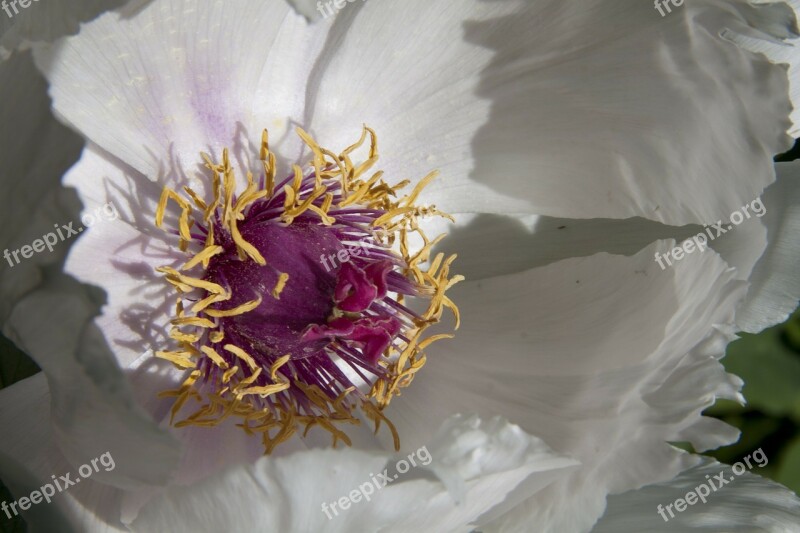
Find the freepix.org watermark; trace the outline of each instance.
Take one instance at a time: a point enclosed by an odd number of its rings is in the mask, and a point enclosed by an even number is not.
[[[32,2],[37,2],[40,0],[3,0],[0,2],[0,6],[9,18],[13,18],[14,15],[18,15],[20,11],[17,6],[18,4],[21,9],[29,8]],[[11,13],[13,8],[13,14]]]
[[[671,13],[672,11],[670,4],[674,6],[679,7],[684,4],[684,0],[655,0],[655,8],[663,18],[667,13]]]
[[[34,253],[42,253],[46,247],[48,252],[52,252],[55,245],[77,235],[85,229],[91,227],[99,221],[104,220],[108,221],[117,219],[120,215],[112,203],[108,203],[96,208],[91,212],[84,213],[81,218],[83,226],[73,229],[74,221],[64,225],[54,224],[55,231],[43,235],[41,239],[36,239],[31,243],[15,250],[4,249],[3,256],[12,268],[21,262],[20,255],[24,260],[32,257]]]
[[[357,241],[357,244],[353,244],[339,250],[336,254],[320,254],[320,262],[325,268],[327,273],[337,268],[337,258],[340,265],[350,261],[354,257],[363,254],[367,256],[371,255],[370,250],[375,250],[378,245],[375,239],[371,237]]]
[[[326,503],[322,503],[322,510],[330,520],[339,515],[339,510],[343,511],[349,509],[352,504],[355,504],[363,500],[369,502],[373,494],[398,478],[400,474],[405,474],[411,469],[409,468],[418,466],[415,457],[419,460],[422,466],[427,466],[432,462],[432,456],[425,445],[407,456],[407,460],[403,459],[398,460],[395,466],[396,473],[392,475],[389,474],[388,468],[376,475],[370,474],[371,480],[362,484],[357,488],[351,490],[349,494],[340,498],[336,502]]]
[[[22,511],[28,510],[31,506],[43,502],[50,503],[53,496],[80,482],[82,478],[84,480],[100,470],[98,464],[104,467],[104,472],[109,472],[115,468],[115,462],[110,452],[105,452],[101,456],[90,461],[91,464],[85,464],[78,468],[79,477],[72,478],[72,473],[68,473],[60,476],[52,475],[53,482],[45,484],[38,489],[31,492],[29,496],[20,498],[16,501],[11,502],[10,504],[4,501],[0,504],[0,508],[10,520],[14,516],[18,516],[17,506]]]
[[[751,458],[754,460],[758,467],[765,467],[768,463],[768,459],[763,450],[760,448],[743,458],[744,463],[738,462],[731,466],[731,470],[734,475],[726,476],[724,470],[712,477],[710,474],[706,474],[707,482],[699,485],[689,492],[682,498],[678,498],[673,502],[665,506],[660,503],[657,507],[657,512],[666,522],[675,517],[675,512],[680,513],[684,511],[690,506],[697,504],[699,501],[705,504],[709,495],[713,492],[717,491],[743,474],[748,470],[752,469]],[[675,510],[673,513],[673,506]]]
[[[701,252],[706,249],[709,242],[731,230],[753,215],[760,218],[767,212],[761,198],[757,198],[749,204],[746,204],[739,210],[732,212],[729,218],[731,224],[725,225],[722,220],[718,220],[715,224],[707,225],[704,232],[699,233],[690,239],[686,239],[681,245],[668,252],[662,256],[659,252],[655,252],[655,260],[664,271],[666,267],[662,259],[667,265],[672,266],[672,260],[677,261],[697,250]]]

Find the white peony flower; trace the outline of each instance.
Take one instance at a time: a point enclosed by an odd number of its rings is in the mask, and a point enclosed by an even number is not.
[[[655,505],[670,502],[716,467],[668,443],[688,440],[699,452],[735,441],[739,432],[700,413],[718,397],[740,400],[741,380],[725,372],[719,360],[738,330],[756,331],[785,317],[800,295],[793,238],[798,222],[797,164],[778,165],[778,183],[771,157],[789,146],[790,102],[786,69],[747,49],[766,40],[774,47],[797,32],[789,7],[718,0],[686,4],[663,18],[647,3],[557,0],[436,2],[375,0],[347,3],[333,16],[312,24],[281,0],[157,0],[126,13],[109,13],[82,27],[79,35],[36,48],[35,61],[48,80],[55,114],[86,140],[82,156],[62,180],[79,195],[85,215],[112,204],[116,216],[81,231],[63,266],[81,285],[38,259],[3,269],[4,330],[45,372],[0,391],[1,423],[20,430],[0,437],[1,473],[16,497],[109,452],[114,463],[25,515],[34,528],[85,531],[436,531],[634,531],[661,526]],[[42,112],[42,81],[4,123],[35,117],[41,126],[21,129],[16,144],[3,145],[4,181],[14,185],[4,239],[9,248],[35,239],[64,217],[33,191],[63,167],[68,150],[32,162],[25,149],[62,137]],[[786,489],[747,475],[739,484],[674,522],[685,530],[731,528],[730,504],[736,502],[740,527],[791,530],[800,515],[800,503]],[[663,271],[654,260],[701,226],[667,227],[717,222],[760,195],[769,215],[747,221],[704,252],[690,254]],[[369,501],[353,502],[350,493],[390,466],[424,448],[432,458],[377,489]],[[34,79],[23,57],[0,65],[21,80]],[[12,224],[28,212],[39,222],[18,233]],[[450,236],[432,247],[417,231]],[[351,498],[333,517],[325,505]],[[368,240],[361,258],[347,245]],[[20,87],[2,84],[5,98]]]

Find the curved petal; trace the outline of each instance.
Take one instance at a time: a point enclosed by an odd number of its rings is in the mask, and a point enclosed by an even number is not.
[[[429,219],[421,224],[428,235],[449,234],[435,249],[435,253],[458,254],[454,269],[470,281],[517,273],[570,258],[585,257],[602,252],[618,255],[633,255],[658,240],[673,238],[680,241],[696,234],[702,227],[693,225],[676,228],[642,218],[624,219],[568,219],[534,215],[514,216],[479,214],[479,215],[455,215],[456,224],[451,226],[446,219]]]
[[[61,261],[68,246],[63,241],[34,254],[29,248],[22,255],[22,247],[33,243],[52,231],[54,223],[65,223],[72,216],[73,206],[77,204],[73,194],[59,186],[60,176],[79,155],[83,141],[60,124],[52,116],[45,81],[36,70],[29,54],[19,54],[8,61],[0,62],[0,79],[13,81],[0,83],[0,123],[3,129],[3,136],[0,145],[0,159],[3,163],[0,178],[3,183],[3,194],[0,198],[0,246],[4,256],[0,262],[0,322],[4,322],[17,301],[40,282],[42,277],[41,266]]]
[[[14,496],[18,499],[47,484],[69,473],[72,481],[79,478],[74,465],[67,461],[55,444],[55,438],[50,421],[50,411],[51,399],[44,374],[40,373],[0,391],[0,425],[5,428],[13,427],[19,430],[0,432],[0,474]],[[104,533],[127,531],[119,519],[119,504],[121,491],[99,483],[93,475],[61,491],[56,491],[50,503],[42,502],[21,513],[32,531],[58,531],[67,533],[85,531]]]
[[[136,402],[166,431],[173,435],[180,444],[181,458],[171,482],[184,485],[202,479],[233,462],[252,462],[263,454],[263,446],[231,423],[214,428],[176,428],[169,426],[171,399],[158,398],[158,393],[175,388],[186,378],[166,362],[152,356],[153,352],[163,349],[169,343],[168,328],[174,309],[174,293],[154,268],[165,265],[176,267],[183,261],[169,235],[155,227],[153,218],[161,189],[132,168],[90,143],[79,161],[64,177],[65,184],[76,188],[84,204],[83,217],[95,216],[96,222],[83,230],[70,251],[64,270],[82,282],[105,290],[107,298],[101,314],[94,318],[94,322],[126,376]],[[132,513],[142,502],[139,494],[125,498]],[[314,443],[313,436],[308,443],[298,440],[283,449],[304,449]]]
[[[540,481],[532,493],[540,489],[573,465],[574,461],[557,457],[540,441],[502,420],[481,421],[476,418],[455,417],[446,423],[432,445],[416,451],[417,467],[404,475],[398,464],[402,459],[411,469],[410,458],[353,450],[313,450],[279,458],[265,457],[253,465],[232,468],[218,476],[190,487],[166,489],[164,496],[147,503],[131,526],[134,531],[256,531],[266,528],[283,531],[472,531],[470,524],[499,503],[523,480]],[[438,469],[463,486],[463,498],[456,500],[429,471]],[[351,497],[351,503],[339,504]],[[362,489],[359,496],[349,496]],[[369,500],[362,499],[369,492]]]
[[[791,99],[793,103],[793,110],[791,114],[792,126],[790,133],[795,138],[800,137],[800,53],[797,52],[800,45],[800,34],[797,27],[779,29],[780,24],[775,24],[780,39],[764,39],[757,36],[738,34],[731,34],[727,36],[748,50],[766,55],[773,62],[787,64]],[[795,13],[795,17],[800,11],[800,0],[783,0],[779,2],[775,0],[769,2],[788,4]]]
[[[292,120],[312,127],[325,144],[349,144],[363,121],[381,131],[388,176],[422,176],[439,167],[446,178],[432,184],[431,194],[447,211],[485,212],[534,211],[554,216],[623,218],[637,215],[672,223],[702,222],[731,211],[774,179],[769,157],[787,143],[781,125],[789,111],[784,71],[720,38],[721,31],[755,34],[759,28],[783,38],[793,22],[790,12],[775,5],[756,9],[741,3],[715,2],[689,6],[660,21],[649,4],[631,9],[624,1],[592,7],[552,0],[525,4],[471,2],[460,6],[386,1],[349,5],[332,24],[309,28],[280,2],[259,9],[248,3],[216,14],[217,4],[195,8],[174,0],[165,0],[124,21],[108,14],[77,36],[38,56],[52,83],[56,109],[94,142],[150,177],[162,176],[194,162],[198,147],[214,152],[224,145],[247,143],[264,121],[264,100],[278,104],[269,115],[284,133]],[[224,80],[215,75],[229,56],[246,56]],[[171,50],[142,57],[136,46]],[[722,188],[714,176],[741,176]],[[583,139],[586,149],[565,153],[566,141],[580,146]],[[281,55],[270,55],[270,47],[279,36]],[[238,54],[245,47],[262,53]],[[402,53],[394,51],[398,42],[404,43]],[[391,18],[388,29],[378,22]],[[83,68],[91,57],[93,69]]]
[[[316,0],[287,0],[290,5],[300,14],[310,20],[314,20],[324,16],[329,12],[323,8],[320,9]]]
[[[163,0],[152,3],[129,17],[107,14],[84,26],[80,34],[36,51],[37,64],[50,81],[55,111],[92,142],[153,180],[184,173],[197,165],[200,150],[217,156],[223,147],[230,147],[235,153],[260,138],[261,129],[270,124],[252,124],[252,112],[259,83],[279,84],[282,80],[261,77],[282,22],[286,17],[303,18],[294,13],[284,1],[256,2],[233,0],[224,3],[211,0]],[[274,109],[273,118],[282,116],[281,109]],[[291,64],[294,57],[281,58]]]
[[[791,11],[780,5],[751,6],[744,2],[718,1],[688,3],[662,19],[650,3],[565,1],[436,3],[423,0],[383,1],[350,4],[335,16],[327,46],[310,81],[314,90],[304,118],[319,139],[351,138],[364,121],[379,132],[387,176],[423,176],[436,167],[444,176],[430,185],[428,193],[448,212],[530,212],[568,218],[624,218],[639,216],[677,225],[712,221],[749,201],[774,179],[771,156],[788,148],[789,102],[785,69],[737,47],[719,34],[745,33],[780,39],[795,25]]]
[[[13,50],[26,47],[35,42],[51,42],[65,35],[77,33],[79,29],[79,24],[92,19],[105,11],[118,8],[128,3],[128,8],[132,9],[149,0],[73,0],[69,2],[39,2],[39,0],[33,0],[23,7],[22,2],[8,2],[1,7],[5,11],[0,17],[0,60],[7,58]]]
[[[121,367],[126,368],[148,350],[160,351],[169,339],[167,328],[174,309],[174,294],[155,269],[165,265],[176,267],[179,259],[169,235],[155,226],[154,216],[161,189],[139,173],[103,151],[95,145],[89,143],[78,163],[64,176],[64,184],[76,188],[84,205],[83,216],[95,218],[91,227],[81,227],[81,234],[74,244],[65,265],[65,271],[83,283],[99,286],[106,291],[107,300],[101,314],[95,320]]]
[[[684,472],[673,480],[644,487],[638,490],[610,497],[605,514],[592,529],[593,533],[662,532],[720,532],[769,531],[800,532],[800,499],[789,490],[776,483],[749,472],[739,476],[732,475],[730,467],[707,459],[700,465]],[[693,496],[694,503],[681,512],[662,510],[666,520],[659,514],[659,505],[663,508],[702,486],[706,487],[699,492],[710,494],[704,502]],[[728,484],[718,488],[721,482],[715,481],[716,475],[724,471]],[[708,486],[709,478],[714,485],[714,489]]]
[[[556,451],[581,461],[582,467],[491,524],[503,530],[516,531],[534,522],[541,531],[585,530],[602,514],[606,495],[671,478],[698,460],[666,444],[673,441],[693,441],[700,449],[731,443],[739,433],[731,428],[706,423],[700,412],[718,397],[740,400],[741,380],[726,373],[718,360],[733,335],[734,310],[747,288],[715,253],[692,254],[663,272],[654,260],[654,252],[664,253],[675,241],[661,241],[630,258],[605,254],[566,260],[518,274],[458,284],[449,295],[461,307],[462,327],[455,339],[428,348],[427,364],[416,376],[409,393],[394,399],[387,413],[408,446],[417,446],[427,433],[452,412],[473,410],[482,415],[498,414],[517,421],[524,430],[535,433]]]
[[[766,212],[761,220],[766,228],[768,244],[765,251],[754,266],[752,273],[748,278],[751,284],[747,297],[737,316],[737,323],[741,330],[754,333],[772,325],[782,322],[794,311],[800,299],[800,273],[797,267],[800,262],[800,248],[797,237],[800,227],[800,162],[777,163],[778,181],[763,194],[763,202]]]
[[[78,291],[69,292],[66,288],[59,291],[38,291],[25,298],[15,309],[5,327],[10,338],[36,361],[47,377],[51,396],[53,435],[64,456],[74,465],[84,464],[108,451],[115,457],[117,465],[113,471],[97,473],[98,480],[124,488],[165,484],[178,461],[179,451],[176,441],[160,430],[134,402],[132,394],[123,376],[108,350],[101,333],[91,324],[87,325],[94,306]]]

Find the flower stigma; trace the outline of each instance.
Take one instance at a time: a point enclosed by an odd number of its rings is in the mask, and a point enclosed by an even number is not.
[[[205,200],[190,187],[183,187],[183,195],[165,187],[156,210],[156,226],[163,227],[171,201],[180,209],[172,218],[178,248],[188,256],[184,263],[157,268],[178,293],[170,334],[174,346],[155,354],[186,373],[180,388],[163,392],[159,396],[175,398],[169,422],[176,427],[217,425],[232,416],[247,434],[260,435],[267,454],[301,430],[304,437],[314,425],[330,433],[333,441],[352,445],[342,426],[361,424],[358,410],[379,429],[384,422],[392,433],[395,449],[399,449],[399,434],[383,411],[425,364],[425,348],[451,334],[424,335],[428,327],[439,322],[446,307],[454,314],[456,330],[460,321],[457,307],[444,293],[464,277],[450,275],[450,266],[457,256],[432,255],[432,249],[445,235],[430,240],[419,226],[419,218],[433,216],[451,217],[432,206],[418,206],[417,198],[438,173],[432,172],[398,200],[398,191],[409,185],[408,180],[389,187],[381,170],[366,176],[379,159],[375,132],[365,125],[360,140],[337,155],[320,146],[300,127],[297,132],[314,156],[305,169],[293,164],[293,173],[280,183],[275,183],[276,165],[265,129],[262,136],[258,184],[249,171],[246,188],[237,195],[235,177],[227,148],[217,164],[209,155],[201,154],[211,178],[211,198]],[[354,165],[351,155],[370,138],[366,161]],[[427,302],[427,310],[420,314],[407,307],[407,297]],[[191,399],[200,407],[180,421],[174,420]]]

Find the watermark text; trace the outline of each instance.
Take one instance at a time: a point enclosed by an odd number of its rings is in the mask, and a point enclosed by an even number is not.
[[[10,520],[14,516],[18,516],[18,508],[23,511],[28,510],[31,506],[43,502],[50,503],[53,496],[61,492],[87,478],[100,470],[98,464],[104,467],[104,471],[109,472],[115,468],[115,463],[113,458],[109,452],[105,452],[100,457],[92,459],[89,464],[85,464],[78,468],[79,477],[72,478],[72,473],[67,473],[60,476],[52,475],[52,483],[48,483],[43,485],[37,490],[32,491],[29,496],[21,497],[16,501],[12,501],[10,504],[4,501],[0,504],[0,508]]]
[[[432,460],[432,456],[425,445],[407,456],[407,459],[399,459],[395,465],[396,474],[389,475],[388,467],[376,475],[370,474],[371,480],[362,484],[357,488],[351,490],[349,494],[340,498],[336,501],[329,503],[322,503],[322,510],[329,520],[339,515],[339,512],[349,509],[351,505],[359,502],[363,500],[369,502],[373,494],[398,478],[400,474],[404,474],[410,470],[410,468],[418,466],[417,459],[423,467],[430,464]]]
[[[705,504],[709,495],[717,491],[743,474],[748,470],[753,468],[751,461],[751,457],[759,468],[768,465],[768,458],[761,448],[760,448],[743,458],[744,463],[738,462],[731,466],[731,470],[734,475],[726,476],[726,472],[722,471],[712,477],[710,474],[706,474],[707,482],[700,484],[692,490],[686,493],[684,497],[676,499],[675,501],[665,506],[660,503],[657,507],[657,512],[663,519],[666,522],[675,517],[675,512],[680,513],[686,510],[690,506],[697,504],[699,501]],[[675,510],[673,513],[673,506]]]

